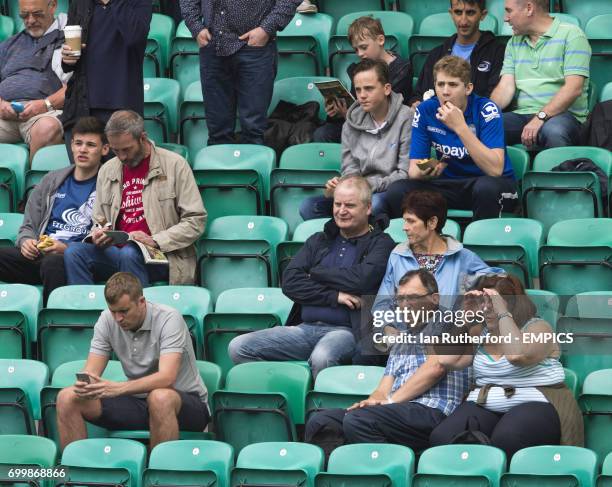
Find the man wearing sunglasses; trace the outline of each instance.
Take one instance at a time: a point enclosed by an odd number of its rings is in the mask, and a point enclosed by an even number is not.
[[[30,146],[30,161],[38,149],[44,146],[61,143],[63,132],[59,118],[64,102],[65,87],[69,77],[63,71],[61,65],[61,46],[64,40],[63,31],[67,19],[65,14],[55,15],[57,5],[55,0],[19,0],[19,17],[23,20],[24,29],[0,44],[0,143],[13,143],[24,142]]]
[[[392,347],[383,376],[374,392],[366,399],[356,403],[347,409],[327,409],[314,414],[306,423],[305,441],[321,446],[328,455],[337,446],[346,443],[393,443],[407,446],[418,452],[428,448],[430,432],[459,405],[468,389],[468,370],[447,372],[441,364],[433,351],[429,350],[416,339],[402,344],[398,343]],[[407,272],[400,280],[396,294],[397,312],[401,317],[404,311],[416,311],[407,315],[417,319],[407,319],[399,328],[412,331],[404,334],[433,336],[452,331],[454,327],[452,323],[447,324],[425,320],[429,312],[438,310],[438,287],[435,277],[423,268]],[[384,330],[380,325],[377,330]]]

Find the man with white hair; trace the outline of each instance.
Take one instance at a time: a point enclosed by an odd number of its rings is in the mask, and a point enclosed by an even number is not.
[[[58,118],[64,103],[66,85],[69,75],[64,74],[61,67],[61,47],[64,40],[63,29],[67,21],[65,13],[55,17],[57,0],[19,0],[19,15],[24,24],[24,29],[0,44],[0,143],[11,143],[24,142],[29,145],[31,159],[40,147],[61,143],[63,134],[62,126]]]
[[[511,25],[514,34],[507,44],[500,81],[490,98],[503,110],[516,101],[516,108],[503,114],[505,136],[507,145],[522,143],[529,148],[536,146],[547,148],[574,145],[578,143],[581,123],[585,121],[588,111],[587,95],[591,49],[584,33],[579,27],[549,16],[549,0],[505,0],[505,21]]]

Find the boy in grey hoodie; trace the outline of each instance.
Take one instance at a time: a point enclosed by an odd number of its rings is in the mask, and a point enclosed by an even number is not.
[[[411,139],[411,126],[414,110],[402,104],[403,96],[392,91],[389,81],[388,67],[384,62],[366,59],[355,66],[354,73],[354,84],[358,100],[349,108],[342,132],[342,176],[356,174],[365,178],[373,190],[372,205],[372,214],[389,213],[385,196],[386,190],[391,183],[408,177],[409,160],[408,156]],[[339,178],[333,178],[327,182],[324,196],[314,196],[303,201],[299,211],[304,220],[329,217],[332,213],[332,194]]]

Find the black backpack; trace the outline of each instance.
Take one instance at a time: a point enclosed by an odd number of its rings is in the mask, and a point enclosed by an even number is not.
[[[567,160],[560,164],[552,168],[552,171],[569,171],[567,172],[577,171],[592,172],[596,174],[600,184],[601,196],[603,200],[603,206],[604,216],[608,216],[608,211],[606,199],[607,197],[608,184],[607,177],[603,170],[589,158],[578,158],[576,159]]]
[[[581,145],[599,147],[612,150],[612,99],[608,101],[597,103],[587,118],[581,129]]]
[[[480,425],[477,416],[468,416],[466,423],[466,430],[457,434],[451,439],[450,444],[477,444],[491,446],[491,440],[487,435],[480,431]]]

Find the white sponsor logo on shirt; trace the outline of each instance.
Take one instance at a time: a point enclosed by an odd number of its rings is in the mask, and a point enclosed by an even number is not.
[[[497,105],[490,101],[485,104],[482,108],[481,113],[486,123],[488,123],[496,118],[500,118],[500,114]]]
[[[435,150],[440,152],[444,155],[455,157],[459,159],[463,159],[465,157],[469,156],[468,150],[464,147],[460,147],[444,145],[434,142],[432,142],[432,146],[433,146]]]

